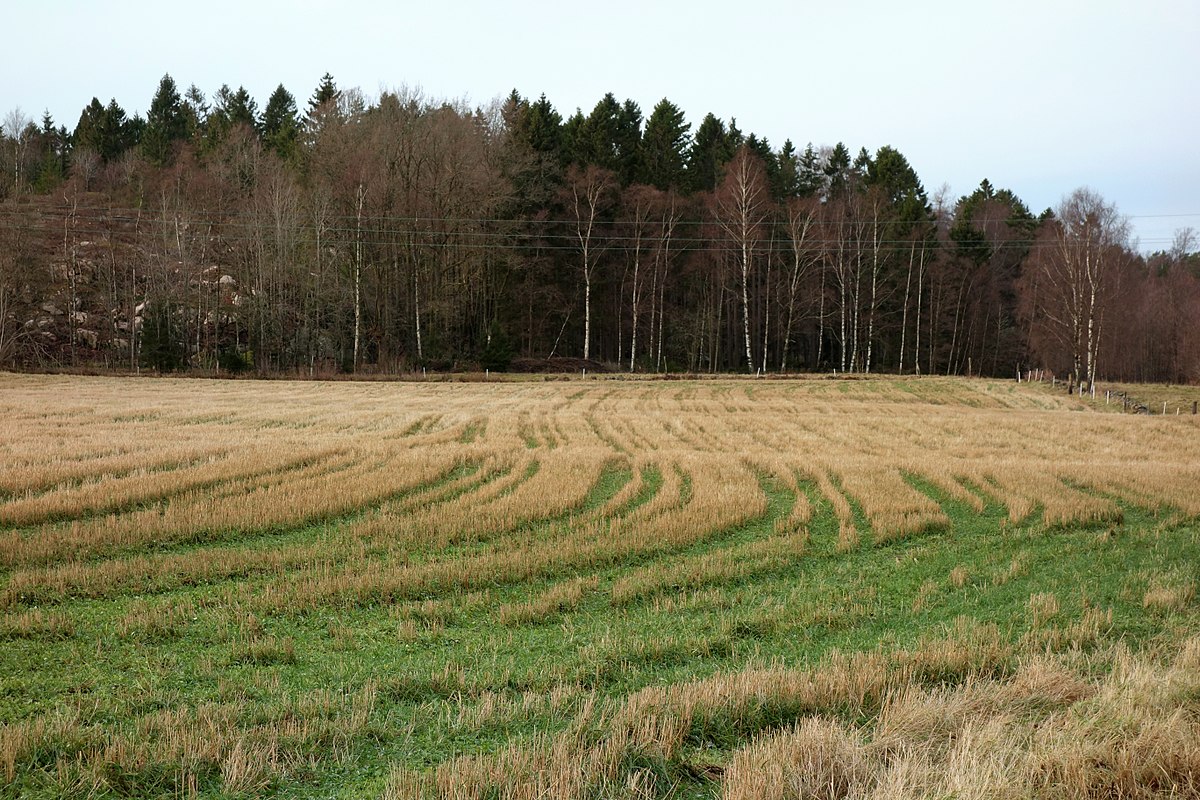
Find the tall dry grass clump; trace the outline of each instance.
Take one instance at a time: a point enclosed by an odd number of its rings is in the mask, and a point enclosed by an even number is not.
[[[726,800],[784,800],[788,798],[812,798],[816,800],[839,800],[863,795],[870,772],[860,733],[835,720],[811,716],[788,730],[757,739],[753,744],[738,751],[725,772],[721,796]]]

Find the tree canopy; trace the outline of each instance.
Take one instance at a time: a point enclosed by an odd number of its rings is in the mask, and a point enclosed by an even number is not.
[[[709,112],[694,126],[682,108],[664,96],[645,117],[639,102],[607,92],[586,112],[563,113],[543,94],[532,100],[516,90],[491,105],[470,107],[403,90],[370,97],[325,73],[302,106],[282,83],[261,104],[245,86],[180,90],[171,75],[161,77],[144,119],[93,96],[69,131],[45,112],[37,122],[17,110],[7,116],[0,134],[1,274],[3,365],[56,363],[277,371],[396,370],[483,364],[531,369],[551,358],[584,358],[588,369],[723,371],[824,370],[1010,374],[1035,366],[1071,375],[1073,385],[1093,384],[1098,376],[1200,378],[1200,350],[1183,333],[1200,310],[1195,237],[1146,259],[1119,235],[1097,241],[1094,231],[1120,232],[1120,216],[1101,198],[1078,192],[1056,210],[1035,217],[1015,193],[986,181],[955,203],[931,200],[917,169],[896,147],[773,141]],[[1077,296],[1087,287],[1092,329],[1068,326],[1064,297]],[[1080,263],[1105,263],[1103,273],[1076,282]]]

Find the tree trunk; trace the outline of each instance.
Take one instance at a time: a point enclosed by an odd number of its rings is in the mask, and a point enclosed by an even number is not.
[[[903,375],[905,362],[908,312],[915,251],[915,241],[910,246],[910,257],[907,270],[903,303],[900,347],[899,351],[898,374]]]
[[[357,186],[356,199],[356,228],[354,273],[353,280],[354,324],[353,339],[353,371],[358,372],[360,365],[361,352],[362,306],[361,280],[363,264],[363,236],[362,227],[363,211],[365,200],[365,185],[361,182]]]

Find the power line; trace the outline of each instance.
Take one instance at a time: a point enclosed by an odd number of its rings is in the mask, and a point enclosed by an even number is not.
[[[173,216],[165,216],[161,209],[154,210],[117,206],[86,206],[81,209],[61,206],[59,211],[38,210],[31,213],[65,221],[73,216],[82,219],[100,216],[100,221],[154,224],[198,224],[221,225],[240,224],[256,229],[276,227],[273,223],[257,221],[262,215],[249,211],[228,211],[219,216],[209,216],[206,212],[175,211]],[[361,217],[378,231],[378,223],[414,224],[423,223],[523,225],[555,225],[566,227],[576,224],[575,219],[565,218],[440,216],[414,216],[385,214]],[[822,219],[813,223],[818,227],[835,228],[870,227],[870,222],[858,219]],[[647,219],[620,217],[605,220],[607,226],[619,228],[640,224],[652,226],[663,222],[661,216]],[[716,218],[675,218],[674,225],[685,228],[708,227],[721,224]],[[1124,216],[1124,219],[1200,218],[1200,211]],[[754,226],[760,228],[787,228],[792,224],[788,219],[764,218]],[[383,230],[401,230],[405,233],[439,234],[445,231],[409,228],[387,228]],[[332,221],[359,221],[357,215],[322,215]],[[1037,224],[1037,219],[1008,218],[1003,221],[1009,224]],[[0,206],[0,212],[16,217],[21,212],[11,206]],[[319,226],[324,230],[357,230],[349,225],[333,227]],[[317,224],[293,223],[294,228],[317,229]],[[257,222],[236,224],[233,219],[253,217]],[[917,223],[884,219],[880,225]],[[308,217],[312,215],[293,215],[293,218]],[[623,237],[632,240],[634,236]]]
[[[427,249],[484,248],[508,251],[578,251],[578,234],[569,229],[576,221],[531,221],[527,218],[434,216],[368,216],[366,225],[323,225],[301,222],[298,214],[286,226],[295,239],[316,240],[318,233],[344,243],[362,235],[371,246],[386,245]],[[131,233],[127,227],[168,228],[163,234],[195,241],[197,237],[224,242],[261,242],[280,227],[246,211],[231,212],[219,217],[189,211],[169,216],[130,207],[100,206],[71,207],[63,206],[28,211],[0,206],[0,214],[9,218],[6,227],[26,233],[65,233],[70,224],[74,235]],[[642,245],[705,249],[718,253],[738,251],[728,235],[655,235],[652,230],[662,224],[618,218],[607,225],[611,228],[591,237],[602,247]],[[832,252],[839,248],[868,246],[905,253],[920,241],[908,236],[904,239],[814,236],[804,236],[803,247],[809,251]],[[756,225],[764,234],[756,243],[762,248],[786,248],[786,230],[792,224],[784,219],[765,219]],[[823,231],[853,229],[865,234],[873,226],[869,221],[834,219],[812,223],[812,227]],[[1007,241],[985,242],[975,248],[1024,247],[1030,249],[1054,246],[1054,242],[1019,236]],[[720,223],[711,220],[675,222],[676,228],[711,228]],[[636,224],[646,224],[653,232],[640,235],[617,232]],[[1175,237],[1155,237],[1140,240],[1141,245],[1170,245]],[[1144,215],[1134,218],[1175,218],[1200,217],[1200,213],[1172,213],[1168,215]],[[547,226],[548,230],[519,230],[531,224]],[[344,222],[357,217],[337,215],[329,218]],[[438,223],[446,225],[445,230],[426,226]],[[970,253],[972,245],[954,245]],[[487,229],[490,224],[514,229]],[[121,225],[122,230],[112,230],[112,224]]]
[[[475,216],[373,214],[363,219],[394,222],[429,223],[520,224],[573,225],[577,220],[567,218],[503,217]],[[72,208],[66,204],[60,207],[62,214],[99,213],[119,220],[176,221],[162,217],[163,208],[110,206],[89,206]],[[1124,220],[1200,217],[1199,212],[1175,212],[1167,214],[1121,215]],[[251,211],[239,210],[223,212],[222,218],[201,216],[200,221],[212,224],[224,218],[255,217],[261,216]],[[701,219],[676,219],[674,224],[682,226],[700,226],[718,224],[714,218]],[[638,220],[624,216],[605,221],[610,225],[620,226],[638,224]],[[357,214],[324,214],[322,219],[350,221],[359,219]],[[841,227],[864,224],[858,221],[823,220],[821,224]],[[771,226],[785,226],[789,224],[786,219],[768,219],[759,224]],[[19,212],[13,205],[0,205],[0,213],[14,214]],[[1026,220],[1011,218],[1005,222],[1020,222],[1037,223],[1036,217]],[[195,220],[195,212],[176,210],[176,214],[190,215]],[[661,215],[651,219],[663,219]],[[268,223],[256,223],[261,227]]]

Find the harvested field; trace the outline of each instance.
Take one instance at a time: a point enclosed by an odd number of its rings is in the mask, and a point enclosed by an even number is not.
[[[1200,797],[1200,536],[1200,417],[1124,415],[1037,384],[964,379],[752,380],[591,380],[454,383],[339,383],[0,376],[0,796],[588,798],[979,797]]]

